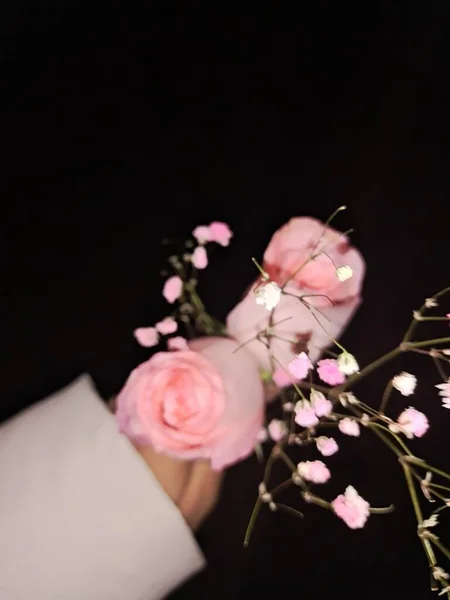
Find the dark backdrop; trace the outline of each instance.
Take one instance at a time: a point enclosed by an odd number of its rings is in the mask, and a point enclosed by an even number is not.
[[[292,215],[312,215],[325,219],[335,207],[346,203],[350,210],[340,218],[339,226],[356,228],[353,238],[369,264],[363,305],[344,338],[363,364],[396,345],[420,301],[448,283],[449,193],[449,4],[445,1],[422,2],[306,3],[103,3],[15,0],[1,5],[1,211],[0,228],[2,387],[1,418],[6,418],[73,379],[80,372],[89,370],[104,398],[119,390],[131,368],[148,355],[133,340],[132,329],[164,316],[159,270],[165,256],[159,238],[187,234],[195,224],[215,219],[228,221],[236,235],[230,248],[217,254],[205,277],[203,292],[216,315],[224,316],[255,275],[249,257],[262,251],[272,232]],[[262,472],[253,457],[229,471],[220,505],[199,536],[211,567],[174,598],[327,597],[406,599],[428,599],[426,564],[414,531],[414,521],[398,465],[372,438],[365,436],[332,459],[334,474],[329,493],[339,492],[350,481],[375,505],[397,504],[396,514],[372,518],[364,531],[350,532],[335,518],[311,507],[303,524],[283,514],[261,514],[249,551],[242,551],[242,538]],[[415,404],[429,415],[433,432],[419,444],[422,452],[443,466],[448,463],[447,436],[450,415],[444,414],[432,385],[438,381],[433,371],[413,361],[421,382]],[[361,386],[360,395],[375,402],[386,378],[402,367],[401,361]]]

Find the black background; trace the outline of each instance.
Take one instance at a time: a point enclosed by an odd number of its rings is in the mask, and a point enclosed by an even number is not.
[[[166,252],[160,245],[161,237],[187,234],[197,223],[226,219],[236,234],[230,248],[217,253],[204,277],[203,292],[212,312],[223,318],[255,275],[249,256],[261,254],[272,232],[293,215],[311,215],[324,219],[341,203],[350,208],[335,224],[342,229],[355,226],[354,241],[366,257],[368,268],[363,305],[344,337],[363,365],[396,345],[407,325],[412,311],[429,295],[448,284],[449,194],[449,3],[445,2],[282,3],[91,3],[66,0],[39,2],[16,0],[1,4],[1,215],[0,222],[2,419],[64,385],[81,372],[89,370],[105,399],[119,390],[131,368],[148,355],[133,340],[132,329],[164,316],[160,272]],[[253,457],[229,471],[220,505],[199,535],[211,567],[173,598],[271,598],[276,597],[429,598],[426,563],[414,530],[414,520],[400,469],[393,458],[367,434],[360,441],[342,440],[343,451],[328,461],[334,472],[327,490],[331,498],[351,482],[374,505],[397,504],[393,515],[372,517],[364,531],[352,532],[330,514],[308,506],[304,523],[282,514],[262,514],[249,549],[242,550],[242,539],[262,472]],[[450,416],[442,410],[433,385],[439,381],[431,365],[411,359],[405,364],[421,378],[414,404],[428,414],[433,429],[416,448],[441,466],[450,466],[446,444]],[[360,386],[359,393],[368,402],[376,402],[387,378],[405,365],[400,360]],[[393,409],[400,412],[405,400],[396,398]],[[300,507],[294,493],[285,500]]]

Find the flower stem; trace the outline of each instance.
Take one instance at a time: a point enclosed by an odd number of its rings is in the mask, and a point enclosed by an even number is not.
[[[450,337],[446,337],[442,338],[437,338],[429,340],[422,341],[416,342],[408,342],[402,345],[404,346],[403,350],[407,350],[410,348],[423,348],[432,346],[442,344],[450,343]]]
[[[262,505],[263,503],[260,497],[256,501],[245,533],[244,540],[244,547],[248,547],[253,530]],[[264,473],[264,477],[263,481],[266,486],[270,477],[273,465],[277,458],[275,450],[276,446],[275,446],[270,455],[267,461]]]
[[[341,388],[341,391],[344,391],[350,387],[354,382],[359,381],[364,377],[370,374],[370,373],[398,355],[402,352],[402,348],[397,347],[386,354],[380,357],[365,367],[359,372],[349,378]]]
[[[379,412],[384,414],[387,406],[392,389],[392,383],[393,382],[389,381],[384,391],[380,405],[380,407]]]
[[[403,462],[400,462],[404,472],[414,510],[418,524],[423,523],[423,516],[411,471],[408,465]],[[422,537],[420,538],[426,554],[429,566],[432,567],[436,565],[436,558],[432,547],[428,539]]]
[[[442,544],[441,544],[439,540],[434,537],[432,538],[430,538],[433,544],[445,555],[447,559],[450,559],[450,551]]]

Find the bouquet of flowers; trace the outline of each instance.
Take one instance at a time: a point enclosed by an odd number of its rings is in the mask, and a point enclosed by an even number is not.
[[[221,221],[197,227],[180,252],[168,258],[173,272],[163,285],[163,294],[172,312],[154,326],[138,328],[134,335],[143,347],[167,346],[133,370],[117,399],[117,418],[121,431],[135,442],[151,445],[156,451],[184,459],[207,458],[218,471],[255,452],[264,460],[263,443],[270,438],[275,443],[266,460],[265,471],[244,540],[247,546],[259,512],[265,506],[274,511],[281,510],[303,517],[298,508],[279,503],[276,496],[288,486],[299,486],[299,499],[331,511],[351,529],[363,528],[370,515],[390,512],[394,507],[375,507],[349,483],[336,498],[325,498],[320,491],[331,475],[325,459],[340,450],[330,431],[337,428],[342,434],[357,438],[364,427],[391,450],[403,473],[417,521],[417,533],[430,568],[431,588],[450,598],[450,576],[440,561],[450,555],[437,533],[441,512],[450,506],[450,474],[413,454],[407,441],[424,436],[430,427],[426,415],[411,405],[394,415],[388,410],[391,395],[413,396],[418,381],[413,373],[402,371],[387,381],[378,406],[370,406],[352,392],[354,384],[403,353],[417,353],[427,358],[436,368],[437,392],[442,398],[444,408],[450,408],[450,346],[450,336],[415,341],[416,328],[424,321],[441,321],[448,327],[450,314],[439,314],[442,299],[449,287],[424,300],[422,308],[413,312],[411,324],[396,348],[367,365],[359,365],[356,351],[344,347],[338,340],[360,303],[365,266],[362,256],[349,242],[348,234],[333,229],[330,224],[345,207],[338,208],[324,225],[313,218],[295,217],[274,234],[260,263],[254,258],[256,280],[223,324],[208,313],[198,293],[198,273],[207,267],[213,245],[228,246],[233,236],[229,226]],[[295,462],[289,456],[291,446],[315,446],[318,460]],[[270,477],[274,462],[283,460],[291,476],[271,490]],[[283,418],[265,421],[265,406],[276,398],[281,402]]]

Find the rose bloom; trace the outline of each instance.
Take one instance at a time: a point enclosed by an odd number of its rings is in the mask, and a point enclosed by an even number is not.
[[[297,296],[310,295],[304,299],[321,310],[313,314],[294,297],[283,295],[274,310],[274,333],[285,340],[271,338],[271,349],[281,364],[286,365],[300,352],[288,340],[309,338],[309,357],[314,364],[325,349],[331,345],[330,336],[336,340],[342,333],[360,302],[360,295],[365,269],[365,264],[359,252],[350,246],[348,238],[331,228],[327,228],[320,245],[336,264],[345,264],[352,268],[353,276],[345,281],[339,281],[332,260],[322,255],[305,265],[287,285],[286,291]],[[307,259],[322,235],[324,225],[313,218],[293,218],[274,234],[264,254],[263,268],[274,282],[282,286],[288,277]],[[270,370],[269,354],[263,343],[253,338],[261,331],[268,327],[270,316],[264,307],[255,304],[254,290],[258,284],[257,280],[242,301],[232,310],[227,319],[228,333],[242,343],[248,342],[245,347],[254,353],[263,369]]]
[[[188,350],[156,353],[132,372],[117,399],[117,410],[116,417],[121,431],[137,445],[151,445],[156,451],[181,459],[209,459],[213,469],[220,470],[251,454],[262,426],[264,395],[257,364],[253,357],[242,349],[235,353],[238,344],[230,339],[207,337],[190,342]]]

